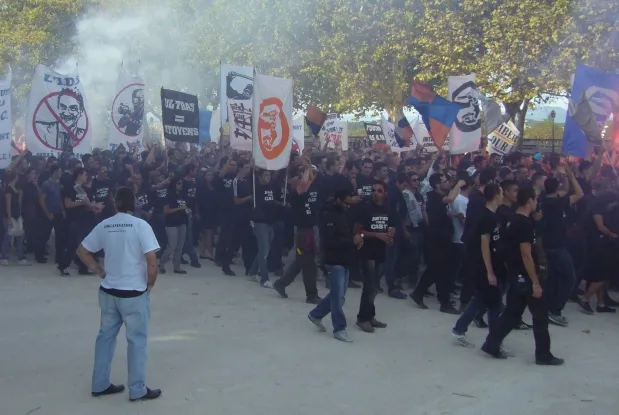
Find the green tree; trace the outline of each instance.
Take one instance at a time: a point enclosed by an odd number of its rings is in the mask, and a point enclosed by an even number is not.
[[[553,135],[553,125],[552,120],[543,120],[545,121],[533,122],[526,122],[525,125],[524,132],[525,136],[529,139],[552,139]],[[562,139],[563,135],[564,128],[564,124],[560,124],[555,122],[554,127],[554,136],[556,140]]]

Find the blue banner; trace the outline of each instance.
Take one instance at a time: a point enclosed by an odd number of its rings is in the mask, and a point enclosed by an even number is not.
[[[572,89],[571,100],[573,104],[578,104],[584,95],[588,101],[601,131],[610,113],[616,111],[619,104],[619,75],[605,72],[582,64],[578,64],[575,75]],[[576,123],[568,111],[566,119],[563,140],[563,152],[582,158],[587,156],[588,143],[584,132]]]
[[[206,109],[200,108],[199,111],[200,124],[199,131],[199,144],[203,145],[206,143],[211,141],[210,132],[210,128],[212,115],[212,111]]]

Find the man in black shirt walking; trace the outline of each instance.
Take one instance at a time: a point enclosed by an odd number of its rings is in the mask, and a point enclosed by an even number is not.
[[[506,307],[497,324],[490,327],[490,332],[482,348],[483,351],[496,358],[504,359],[508,356],[500,349],[503,341],[520,320],[527,305],[533,317],[533,328],[536,347],[536,365],[562,365],[564,361],[553,356],[550,350],[550,336],[548,330],[548,310],[546,300],[543,296],[541,283],[538,277],[539,266],[537,262],[535,226],[530,216],[537,209],[537,192],[530,187],[519,189],[516,216],[507,224],[505,233],[506,247],[505,254],[508,280],[510,284],[507,295]]]

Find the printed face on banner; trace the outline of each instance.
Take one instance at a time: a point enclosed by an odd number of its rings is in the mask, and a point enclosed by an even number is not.
[[[282,100],[275,98],[267,98],[260,104],[260,108],[258,124],[258,139],[260,148],[265,158],[271,160],[276,159],[285,150],[290,139],[290,131],[289,124],[284,112]]]
[[[113,102],[112,109],[112,121],[119,132],[129,137],[136,137],[141,133],[144,116],[144,84],[139,83],[129,85],[118,93]]]
[[[52,93],[44,97],[37,106],[33,118],[33,128],[35,136],[42,144],[48,148],[61,151],[75,147],[85,138],[88,132],[89,124],[88,117],[85,111],[84,102],[82,95],[78,90],[68,88],[64,88],[59,92]]]
[[[597,124],[600,131],[604,128],[606,122],[611,114],[619,110],[619,92],[609,89],[593,86],[587,89],[586,94],[590,104],[590,106]]]
[[[226,94],[228,99],[241,100],[250,100],[253,95],[253,78],[240,74],[236,72],[229,72],[226,77]]]
[[[480,129],[482,121],[480,111],[480,106],[476,91],[477,87],[473,81],[469,81],[464,83],[452,93],[452,101],[460,106],[460,110],[458,113],[455,123],[458,129],[463,132],[471,132]]]

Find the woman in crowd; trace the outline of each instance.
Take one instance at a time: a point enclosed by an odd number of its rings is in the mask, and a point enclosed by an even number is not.
[[[166,274],[165,265],[172,254],[173,256],[173,262],[174,272],[178,274],[186,274],[186,272],[180,268],[184,244],[186,239],[188,215],[192,212],[187,208],[186,203],[182,196],[183,179],[175,177],[170,182],[167,193],[167,198],[163,210],[165,217],[165,226],[168,244],[160,260],[159,270],[162,274]]]
[[[4,214],[3,219],[5,232],[3,236],[0,252],[0,265],[9,266],[8,256],[11,243],[13,241],[16,252],[19,265],[31,265],[26,259],[24,252],[24,238],[23,223],[21,224],[22,228],[21,232],[17,232],[16,226],[19,228],[22,215],[22,204],[23,192],[17,186],[18,175],[13,171],[6,171],[4,178],[5,185],[4,194]]]
[[[201,237],[202,243],[200,258],[213,261],[215,259],[214,252],[214,232],[217,226],[216,216],[217,212],[216,206],[217,195],[214,183],[214,171],[206,171],[198,189],[198,204],[200,211],[202,233]]]

